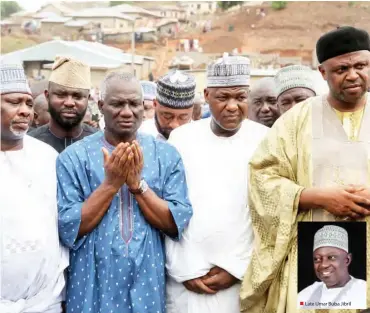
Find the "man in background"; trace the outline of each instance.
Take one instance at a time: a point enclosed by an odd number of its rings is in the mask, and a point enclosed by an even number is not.
[[[60,153],[68,146],[77,141],[96,132],[98,129],[90,126],[83,122],[84,117],[87,109],[90,89],[90,70],[89,66],[77,60],[67,57],[60,57],[58,56],[54,62],[48,88],[45,92],[45,96],[48,102],[49,106],[50,119],[49,123],[30,132],[29,135],[42,141],[50,145]]]
[[[191,122],[192,119],[196,84],[194,77],[176,70],[175,72],[171,72],[159,79],[157,83],[157,95],[154,104],[155,109],[154,118],[146,121],[142,125],[138,131],[149,134],[158,139],[166,141],[169,137],[171,132],[178,127],[187,123]]]
[[[266,126],[270,128],[275,122],[279,116],[279,110],[277,104],[277,93],[274,78],[268,77],[259,80],[252,85],[251,91],[248,98],[248,119],[257,122]]]
[[[281,115],[289,110],[298,103],[299,103],[311,97],[316,96],[314,76],[313,75],[313,70],[306,66],[300,65],[293,65],[285,67],[278,71],[275,77],[275,82],[277,90],[277,104]]]
[[[156,97],[156,93],[157,87],[155,83],[150,81],[140,81],[143,90],[144,96],[144,120],[151,119],[154,117],[154,111],[155,113],[154,106],[154,101]]]

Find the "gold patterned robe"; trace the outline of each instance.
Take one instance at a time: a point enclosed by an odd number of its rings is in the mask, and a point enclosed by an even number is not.
[[[249,186],[249,201],[255,236],[255,248],[251,262],[245,275],[241,290],[241,313],[292,313],[296,312],[309,313],[317,312],[324,313],[341,313],[358,312],[361,310],[324,310],[297,309],[297,222],[302,221],[313,221],[313,210],[306,212],[298,212],[298,207],[300,195],[303,189],[313,186],[313,129],[312,106],[323,98],[315,97],[298,104],[279,119],[272,128],[270,132],[260,145],[250,163]],[[353,114],[337,112],[336,119],[343,124],[337,123],[345,132],[347,139],[353,140],[358,136],[361,125],[370,124],[370,96],[366,108],[366,121],[364,111]],[[367,277],[370,277],[370,254],[369,223],[367,223]],[[366,182],[370,187],[370,150],[367,152],[367,163],[365,158],[365,172]],[[370,285],[368,280],[368,291],[367,304],[370,308]],[[356,155],[351,156],[351,163],[356,162]],[[362,135],[370,137],[364,130]],[[337,158],[335,154],[329,158]]]

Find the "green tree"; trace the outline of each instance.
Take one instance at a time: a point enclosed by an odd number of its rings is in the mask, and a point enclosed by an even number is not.
[[[9,17],[12,14],[21,11],[22,9],[16,1],[2,1],[0,2],[1,10],[1,19]]]
[[[271,5],[272,9],[276,10],[280,10],[284,9],[287,5],[287,1],[272,1]]]
[[[240,5],[244,2],[242,1],[220,1],[219,0],[218,5],[221,9],[225,11],[226,10],[234,6]]]

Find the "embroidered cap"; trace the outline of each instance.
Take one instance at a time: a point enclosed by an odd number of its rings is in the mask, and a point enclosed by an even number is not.
[[[140,81],[141,84],[143,92],[144,100],[154,100],[156,97],[157,86],[154,82],[148,81]]]
[[[72,88],[85,89],[90,90],[91,86],[91,80],[90,67],[86,64],[78,60],[74,59],[70,57],[62,56],[56,56],[52,69],[51,76],[50,74],[49,81],[50,81],[63,86]]]
[[[28,81],[26,77],[25,72],[21,64],[7,64],[0,61],[0,94],[17,93],[24,93],[32,95],[32,93]]]
[[[244,86],[250,86],[250,59],[246,57],[238,56],[229,56],[228,53],[224,53],[223,57],[215,61],[208,65],[207,72],[207,87],[221,87]]]
[[[314,240],[314,244],[313,251],[321,247],[333,247],[341,249],[348,252],[348,235],[347,231],[343,228],[338,226],[332,225],[327,225],[315,232]]]
[[[157,96],[156,98],[159,104],[170,108],[179,109],[184,109],[192,107],[195,94],[196,83],[194,77],[188,74],[177,71],[173,71],[160,78],[157,83]]]
[[[275,78],[275,82],[277,90],[277,98],[284,92],[291,89],[296,88],[306,88],[312,90],[316,94],[314,78],[314,74],[313,70],[306,66],[300,65],[294,65],[288,66],[283,68],[276,73]]]

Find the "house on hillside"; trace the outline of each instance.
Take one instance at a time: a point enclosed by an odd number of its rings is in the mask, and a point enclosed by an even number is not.
[[[59,16],[66,16],[69,14],[73,13],[74,10],[73,10],[66,5],[63,4],[59,2],[51,2],[42,6],[36,13],[38,14],[46,12],[50,12],[54,13]]]
[[[153,1],[153,4],[145,8],[148,10],[154,13],[159,16],[163,17],[164,18],[175,18],[182,22],[188,21],[187,20],[187,13],[186,9],[176,5],[167,4],[165,5],[157,5],[157,7]]]
[[[5,21],[0,21],[1,31],[1,35],[3,36],[12,34],[17,33],[21,33],[23,32],[21,23],[15,21],[9,20],[3,20]]]
[[[128,4],[120,4],[122,5],[113,6],[112,9],[113,9],[117,12],[127,15],[136,19],[143,18],[151,20],[151,19],[156,20],[158,20],[162,18],[162,16],[150,11],[140,7]]]
[[[59,36],[61,37],[65,35],[64,33],[65,29],[65,23],[69,21],[71,19],[67,17],[50,17],[52,18],[47,18],[40,21],[40,33],[43,35]]]
[[[9,20],[15,23],[22,25],[29,21],[33,19],[34,18],[32,18],[35,13],[36,12],[26,11],[21,11],[19,12],[18,12],[11,14]]]
[[[123,43],[127,43],[132,41],[132,30],[121,30],[117,31],[111,30],[113,31],[105,31],[104,34],[104,41],[106,42]],[[155,28],[143,27],[137,27],[139,28],[135,28],[135,41],[138,42],[151,42],[156,41],[156,30]]]
[[[71,17],[73,20],[82,21],[88,21],[100,25],[101,29],[116,29],[114,30],[123,29],[127,30],[132,27],[132,25],[134,18],[116,11],[114,8],[91,8],[93,9],[88,9],[72,13],[67,16]]]
[[[81,21],[77,20],[70,20],[63,24],[63,38],[67,40],[75,40],[81,37],[86,38],[86,37],[92,39],[92,35],[94,35],[94,30],[96,30],[96,26],[93,22],[86,20]]]
[[[65,1],[59,2],[63,5],[66,6],[72,10],[73,11],[78,11],[90,8],[103,8],[110,7],[110,1],[92,1],[86,0],[88,1]]]
[[[163,20],[158,22],[156,25],[157,30],[159,35],[166,35],[173,34],[178,32],[179,25],[179,21],[176,19],[163,19]]]
[[[201,2],[193,1],[185,1],[180,3],[180,7],[181,5],[186,11],[188,16],[193,15],[197,15],[212,14],[216,12],[218,7],[217,1],[205,1]]]
[[[131,54],[124,53],[122,50],[95,42],[81,41],[69,41],[56,40],[47,42],[25,49],[2,55],[2,60],[9,63],[22,62],[27,76],[31,78],[37,77],[43,75],[47,80],[50,75],[52,65],[56,56],[59,55],[70,56],[86,63],[91,67],[91,73],[92,87],[98,88],[106,75],[113,71],[122,71],[131,72],[133,58]],[[138,55],[134,55],[134,64],[135,74],[138,79],[147,79],[149,73],[153,70],[154,64],[154,58]]]

